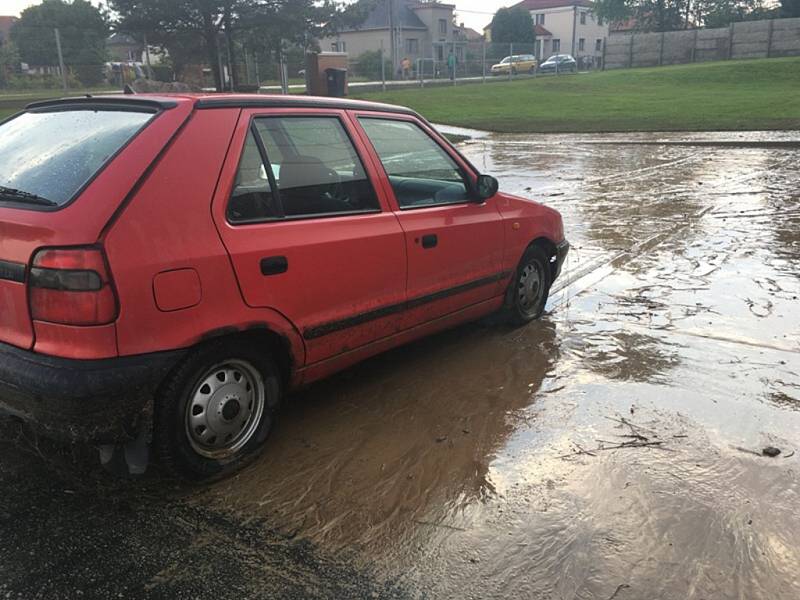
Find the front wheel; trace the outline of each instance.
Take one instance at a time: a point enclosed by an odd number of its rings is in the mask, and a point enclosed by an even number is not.
[[[156,400],[154,439],[154,449],[159,462],[174,474],[192,481],[216,480],[238,470],[258,454],[272,429],[275,412],[280,403],[281,389],[279,373],[274,361],[260,349],[241,340],[230,339],[212,343],[194,351],[164,382]]]
[[[536,246],[531,246],[523,255],[508,291],[506,310],[512,322],[517,325],[523,325],[538,318],[543,314],[552,282],[552,277],[548,258],[543,250]]]

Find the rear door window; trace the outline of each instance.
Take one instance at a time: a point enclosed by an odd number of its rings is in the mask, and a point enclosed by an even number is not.
[[[360,159],[340,120],[336,117],[260,117],[255,119],[247,138],[227,212],[228,220],[232,223],[256,222],[276,219],[342,215],[381,211],[377,196]]]
[[[0,125],[0,205],[20,207],[42,207],[57,208],[70,202],[102,169],[154,116],[155,112],[96,108],[87,109],[40,111],[23,113]]]

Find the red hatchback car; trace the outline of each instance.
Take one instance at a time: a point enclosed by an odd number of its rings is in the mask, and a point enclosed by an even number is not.
[[[67,99],[37,103],[0,124],[0,407],[53,437],[106,445],[151,438],[157,458],[179,475],[195,480],[219,478],[238,468],[264,446],[284,391],[307,384],[380,352],[428,334],[502,310],[519,324],[539,317],[568,250],[559,213],[542,205],[498,192],[496,179],[480,173],[423,119],[411,110],[394,106],[324,98],[230,95],[196,96],[131,95]]]

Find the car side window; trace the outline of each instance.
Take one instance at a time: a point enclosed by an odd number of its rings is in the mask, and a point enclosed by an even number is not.
[[[227,210],[227,218],[232,223],[242,223],[268,219],[279,218],[280,212],[276,206],[267,172],[252,129],[248,133]]]
[[[467,202],[470,198],[468,185],[460,168],[447,152],[416,124],[406,121],[366,117],[360,117],[360,122],[382,162],[401,209],[408,209]]]
[[[364,213],[381,211],[378,198],[352,143],[339,119],[335,117],[260,117],[255,119],[248,135],[228,209],[228,219],[233,223],[257,222],[267,220]]]

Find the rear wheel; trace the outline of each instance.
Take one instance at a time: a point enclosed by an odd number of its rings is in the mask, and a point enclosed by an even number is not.
[[[506,310],[513,324],[522,325],[539,318],[543,313],[548,298],[552,277],[548,258],[543,250],[537,246],[531,246],[523,255],[509,289],[506,304]]]
[[[228,338],[197,349],[170,375],[162,386],[156,401],[154,447],[158,460],[174,474],[193,481],[214,480],[235,472],[256,456],[263,446],[272,428],[275,414],[280,402],[281,390],[279,372],[272,358],[245,341]]]

